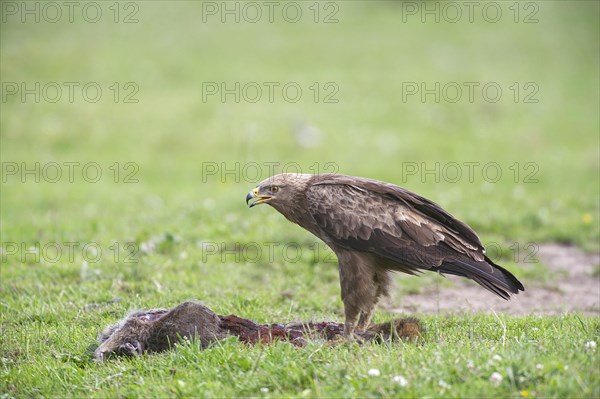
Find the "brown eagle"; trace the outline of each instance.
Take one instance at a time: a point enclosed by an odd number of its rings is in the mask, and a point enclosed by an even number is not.
[[[367,328],[378,299],[389,292],[391,280],[390,272],[394,270],[414,275],[423,269],[470,278],[497,295],[505,299],[524,290],[522,283],[512,274],[488,258],[477,235],[469,226],[455,218],[434,202],[393,184],[365,178],[335,174],[324,174],[318,175],[286,173],[270,177],[262,182],[247,195],[246,200],[250,207],[263,203],[267,203],[293,222],[304,228],[325,242],[336,254],[338,259],[342,298],[345,310],[345,336],[352,337],[355,328],[362,329]]]

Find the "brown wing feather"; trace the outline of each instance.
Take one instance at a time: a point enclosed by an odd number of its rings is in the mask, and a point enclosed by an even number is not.
[[[324,184],[310,187],[306,192],[309,211],[323,232],[325,241],[331,241],[336,245],[344,248],[374,253],[387,259],[418,269],[425,269],[442,265],[443,254],[433,248],[444,238],[443,229],[416,214],[412,214],[409,208],[403,204],[386,197],[369,192],[356,187],[343,184]]]
[[[343,248],[373,253],[382,258],[387,268],[408,272],[420,269],[433,269],[443,273],[453,274],[471,278],[489,290],[505,298],[509,296],[507,291],[515,293],[523,289],[522,284],[509,272],[493,263],[485,256],[481,242],[473,230],[453,217],[436,204],[407,190],[387,183],[341,175],[319,175],[306,191],[308,209],[321,231],[321,238],[329,244]]]
[[[483,250],[483,247],[477,234],[467,225],[454,217],[434,202],[408,190],[398,186],[389,183],[366,178],[333,174],[324,174],[320,175],[316,175],[311,186],[340,185],[344,185],[355,188],[365,193],[371,193],[390,198],[397,203],[402,203],[414,213],[435,222],[449,230],[460,236],[462,241],[470,248]]]

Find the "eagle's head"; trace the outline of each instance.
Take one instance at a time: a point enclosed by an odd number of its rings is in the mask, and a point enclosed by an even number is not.
[[[298,195],[304,191],[313,175],[308,174],[288,173],[282,173],[268,178],[259,183],[256,187],[247,194],[246,199],[246,203],[251,207],[264,203],[269,204],[281,212],[285,208],[297,203]]]

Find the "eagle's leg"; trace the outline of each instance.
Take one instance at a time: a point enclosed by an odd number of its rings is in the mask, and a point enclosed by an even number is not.
[[[361,311],[361,312],[357,327],[360,330],[365,330],[369,327],[376,305],[381,297],[388,296],[392,282],[392,280],[389,271],[385,270],[379,270],[374,273],[373,278],[373,282],[376,288],[375,294],[375,298],[372,302],[372,306],[368,309]]]
[[[354,332],[356,328],[357,322],[359,318],[360,311],[354,307],[349,305],[344,302],[345,317],[344,332],[344,337],[348,339],[354,339],[355,337]]]
[[[365,255],[353,252],[345,252],[342,254],[338,254],[340,279],[342,300],[344,304],[345,316],[344,336],[351,339],[356,338],[354,332],[357,327],[362,329],[367,327],[377,300],[377,294],[378,290],[375,281],[375,272],[372,267],[369,258]]]
[[[361,330],[365,330],[369,327],[371,320],[373,314],[375,309],[375,304],[373,304],[373,307],[369,310],[365,311],[361,311],[357,327],[357,329]]]

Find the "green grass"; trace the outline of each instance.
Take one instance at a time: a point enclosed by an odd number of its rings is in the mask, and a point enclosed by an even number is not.
[[[168,307],[188,299],[199,299],[219,313],[233,313],[261,322],[342,319],[336,262],[322,244],[266,207],[247,210],[243,198],[257,181],[268,176],[268,163],[300,167],[303,172],[330,171],[371,177],[399,184],[432,199],[476,229],[485,245],[501,247],[500,261],[532,288],[558,277],[538,262],[526,266],[515,262],[512,250],[543,242],[571,243],[591,252],[599,251],[599,8],[597,2],[538,2],[537,24],[513,23],[510,3],[500,3],[505,17],[494,25],[477,16],[474,23],[421,23],[418,16],[403,22],[401,2],[338,2],[337,24],[314,24],[309,3],[300,3],[307,18],[299,22],[222,23],[216,18],[203,23],[200,2],[138,2],[137,24],[113,23],[110,3],[102,3],[104,19],[92,25],[77,17],[74,23],[25,22],[11,15],[0,26],[0,72],[2,83],[97,82],[104,92],[98,103],[63,98],[55,103],[9,96],[1,102],[0,129],[2,163],[0,305],[0,393],[7,397],[325,396],[416,397],[600,397],[599,354],[584,350],[586,341],[599,341],[599,318],[579,315],[514,317],[489,315],[421,316],[429,331],[423,345],[321,347],[318,342],[300,350],[281,343],[270,347],[247,347],[230,340],[200,352],[193,344],[162,355],[95,364],[89,354],[98,331],[134,308]],[[304,92],[298,103],[263,99],[255,103],[203,98],[202,83],[297,82]],[[503,90],[501,101],[421,101],[418,96],[401,99],[405,83],[496,82]],[[29,167],[56,162],[63,166],[63,178],[55,183],[29,175],[7,175],[9,166]],[[312,148],[299,147],[291,128],[302,120],[321,131],[321,144]],[[440,281],[431,277],[400,277],[394,303],[402,305],[402,295]],[[123,95],[127,81],[136,83],[138,103],[113,102],[110,86],[117,81]],[[336,103],[315,102],[310,88],[317,81],[323,95],[327,81],[337,84]],[[515,102],[510,88],[517,81],[523,95],[527,81],[537,85],[536,103]],[[94,184],[81,177],[81,166],[95,162],[102,169],[102,179]],[[452,161],[460,165],[463,175],[455,182],[442,172]],[[495,162],[502,172],[498,180],[482,175],[483,166]],[[258,177],[240,173],[252,162],[262,166]],[[68,180],[65,162],[79,162],[73,182]],[[239,168],[237,174],[205,174],[215,164],[222,170]],[[497,388],[488,380],[495,371],[504,376]],[[405,388],[391,381],[397,374],[410,382]],[[372,367],[382,371],[379,377],[367,376]],[[471,180],[465,163],[476,165]],[[391,317],[379,310],[376,322]],[[138,182],[124,182],[129,171]],[[26,250],[39,246],[40,256]],[[422,175],[438,165],[439,172]]]
[[[162,397],[300,396],[305,397],[341,396],[348,397],[416,397],[431,396],[464,397],[598,397],[599,376],[591,371],[598,368],[598,353],[585,349],[586,342],[600,339],[599,320],[568,315],[553,318],[532,316],[519,318],[485,316],[463,317],[424,317],[427,332],[424,344],[400,343],[389,345],[368,345],[347,344],[333,347],[316,342],[300,349],[284,343],[267,346],[246,346],[233,339],[220,342],[202,352],[194,342],[177,346],[176,350],[163,354],[130,359],[120,359],[99,364],[90,360],[91,335],[95,332],[97,314],[88,313],[66,323],[56,315],[3,327],[3,389],[10,396]],[[502,379],[496,387],[489,379],[493,373],[501,373]],[[101,313],[112,317],[116,306],[105,305]],[[409,384],[403,387],[392,380],[396,376],[403,376]],[[380,376],[369,376],[369,369],[379,369]],[[263,312],[255,302],[253,312]],[[44,360],[38,361],[42,352]]]

